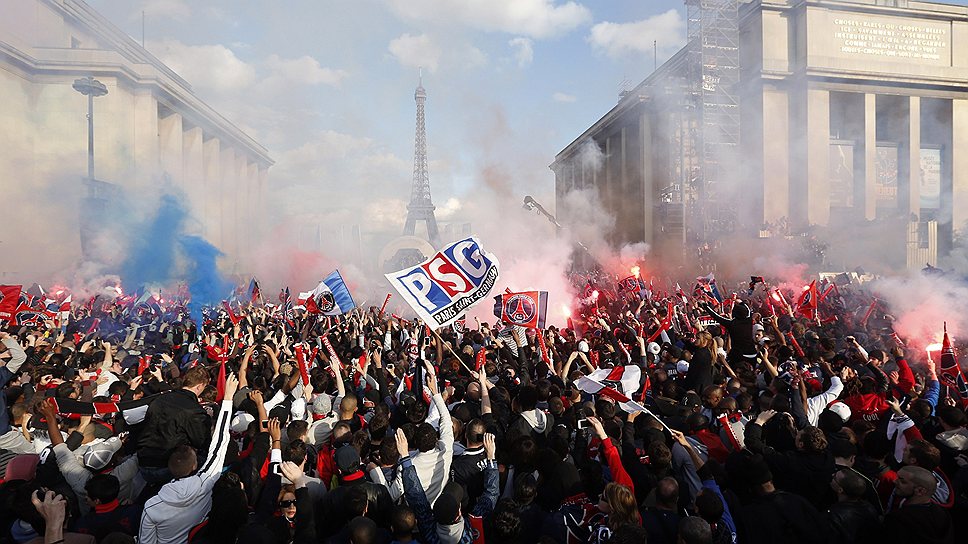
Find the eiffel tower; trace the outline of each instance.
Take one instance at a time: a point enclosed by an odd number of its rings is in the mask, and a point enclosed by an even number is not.
[[[411,198],[407,208],[408,212],[403,234],[411,236],[415,235],[416,221],[425,221],[429,240],[435,248],[440,246],[440,237],[434,212],[435,208],[431,196],[428,169],[427,148],[425,122],[425,103],[427,95],[422,85],[422,71],[421,69],[419,82],[414,95],[416,106],[416,126],[415,135],[413,180]]]

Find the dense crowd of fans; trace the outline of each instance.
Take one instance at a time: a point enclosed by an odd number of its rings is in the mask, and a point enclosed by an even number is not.
[[[601,275],[576,285],[583,296],[566,328],[533,329],[469,321],[437,331],[369,307],[338,317],[283,312],[279,304],[211,309],[199,331],[178,307],[75,306],[65,327],[49,321],[0,333],[0,475],[0,541],[23,543],[316,543],[654,543],[945,543],[968,542],[968,418],[958,394],[939,384],[935,364],[901,345],[883,311],[864,313],[870,299],[841,288],[808,320],[786,302],[771,301],[763,283],[722,302],[704,292],[620,291]],[[607,367],[615,370],[597,395],[580,386],[578,378]],[[622,383],[623,369],[641,368],[632,388]],[[628,411],[624,396],[647,408]]]

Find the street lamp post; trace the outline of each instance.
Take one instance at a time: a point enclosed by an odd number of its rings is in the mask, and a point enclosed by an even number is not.
[[[89,76],[90,77],[80,78],[75,80],[72,86],[74,90],[88,97],[88,169],[87,178],[93,182],[94,178],[94,139],[93,98],[103,96],[108,93],[106,86],[101,82]]]

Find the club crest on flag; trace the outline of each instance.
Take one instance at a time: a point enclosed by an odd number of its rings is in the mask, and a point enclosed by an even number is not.
[[[484,251],[479,241],[472,237],[452,243],[418,265],[385,275],[388,280],[421,319],[437,328],[452,324],[469,308],[487,296],[493,288],[498,277],[498,262],[495,256]]]
[[[537,307],[536,302],[528,293],[523,293],[514,295],[504,302],[504,314],[513,322],[517,324],[530,322],[535,316],[537,312]]]
[[[527,291],[525,292],[511,292],[496,296],[494,314],[504,322],[526,328],[533,328],[544,329],[546,320],[548,292],[542,291]]]
[[[336,305],[332,292],[325,292],[318,295],[316,301],[317,307],[319,308],[320,312],[325,314],[332,312]]]

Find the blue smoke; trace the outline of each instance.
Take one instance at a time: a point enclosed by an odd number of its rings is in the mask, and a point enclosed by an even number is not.
[[[217,264],[218,257],[223,255],[221,251],[203,238],[185,233],[185,226],[189,215],[188,206],[183,197],[173,193],[165,193],[160,198],[160,205],[154,217],[140,224],[122,224],[118,227],[130,238],[127,257],[120,266],[119,275],[127,292],[132,292],[146,284],[155,283],[169,286],[180,281],[186,281],[191,295],[188,312],[200,329],[203,321],[202,307],[216,305],[231,293],[233,286],[220,274]]]
[[[188,213],[183,202],[171,194],[166,194],[161,197],[160,206],[154,218],[143,225],[143,228],[135,227],[128,231],[132,236],[127,258],[122,264],[119,272],[123,285],[130,289],[137,289],[147,283],[164,283],[170,279],[176,266],[176,238],[181,231]]]
[[[179,242],[182,250],[188,262],[186,277],[191,295],[191,301],[188,306],[190,315],[200,330],[203,322],[202,307],[216,305],[232,291],[232,285],[222,277],[217,268],[217,258],[224,254],[203,238],[196,236],[181,236]]]

